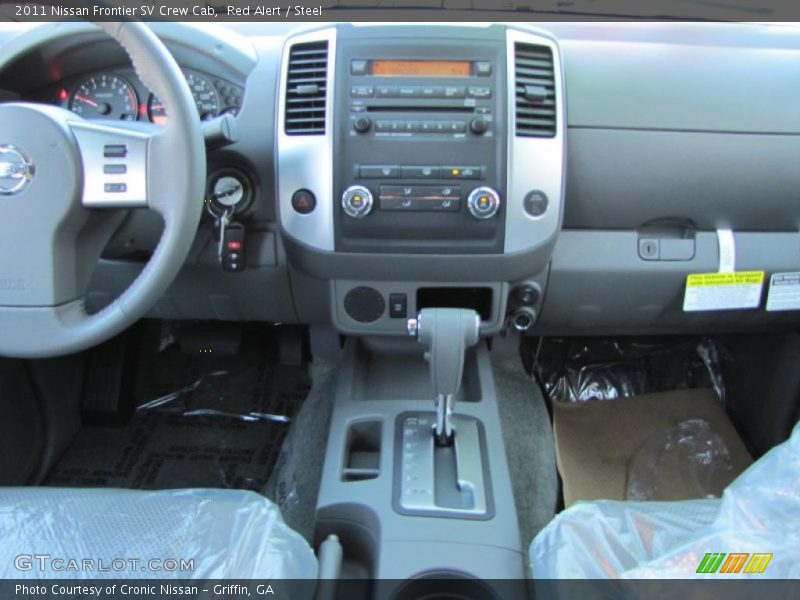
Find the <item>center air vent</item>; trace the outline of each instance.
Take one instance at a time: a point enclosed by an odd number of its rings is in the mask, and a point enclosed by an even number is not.
[[[285,117],[285,130],[288,135],[321,135],[325,133],[325,120],[327,81],[328,41],[301,43],[293,46],[290,51],[287,74]]]
[[[556,108],[553,54],[549,47],[523,43],[515,43],[515,86],[516,108],[516,135],[524,137],[554,137],[556,133]]]

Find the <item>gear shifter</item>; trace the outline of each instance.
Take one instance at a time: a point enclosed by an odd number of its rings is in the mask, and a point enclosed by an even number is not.
[[[416,318],[408,320],[408,330],[410,335],[416,335],[419,342],[427,348],[426,357],[429,363],[432,386],[435,395],[436,419],[434,434],[438,446],[452,446],[454,436],[453,415],[456,395],[461,387],[466,350],[477,343],[479,336],[480,316],[473,310],[449,308],[427,308],[422,310]]]

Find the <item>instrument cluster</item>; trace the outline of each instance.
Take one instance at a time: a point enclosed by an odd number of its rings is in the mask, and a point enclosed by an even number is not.
[[[63,80],[45,90],[39,100],[61,106],[89,119],[136,121],[147,121],[160,125],[166,124],[168,117],[162,103],[141,81],[131,68],[99,71]],[[193,96],[200,120],[209,120],[223,114],[237,115],[240,109],[244,91],[243,87],[220,78],[191,69],[182,69]]]

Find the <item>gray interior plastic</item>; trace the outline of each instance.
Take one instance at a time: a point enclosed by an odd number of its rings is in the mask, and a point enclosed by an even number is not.
[[[457,403],[456,414],[478,418],[484,430],[495,515],[489,521],[435,516],[411,516],[398,513],[390,502],[396,475],[395,451],[398,440],[395,434],[398,417],[410,411],[433,411],[434,404],[427,365],[415,340],[374,339],[360,341],[348,339],[338,371],[339,376],[317,509],[316,537],[320,540],[333,532],[342,540],[345,551],[345,564],[366,576],[384,579],[404,579],[428,572],[453,573],[480,579],[520,579],[524,571],[519,530],[497,407],[497,401],[489,354],[485,344],[480,344],[467,358],[461,401]],[[379,423],[380,435],[376,475],[363,481],[343,477],[343,467],[347,465],[348,431],[356,424],[366,422]]]

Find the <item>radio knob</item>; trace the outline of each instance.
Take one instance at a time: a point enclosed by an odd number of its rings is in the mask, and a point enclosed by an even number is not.
[[[353,218],[360,219],[366,216],[371,212],[373,205],[373,197],[370,191],[365,186],[355,185],[346,189],[343,193],[341,203],[343,209],[346,214]]]
[[[470,121],[469,127],[471,132],[477,135],[483,135],[488,129],[488,122],[482,117],[476,117]]]
[[[371,129],[372,123],[371,119],[363,116],[358,118],[354,121],[353,126],[356,132],[361,133],[366,133]]]
[[[468,210],[475,218],[483,220],[488,219],[496,215],[500,208],[501,204],[501,199],[498,192],[488,187],[478,187],[469,194],[467,201]]]

